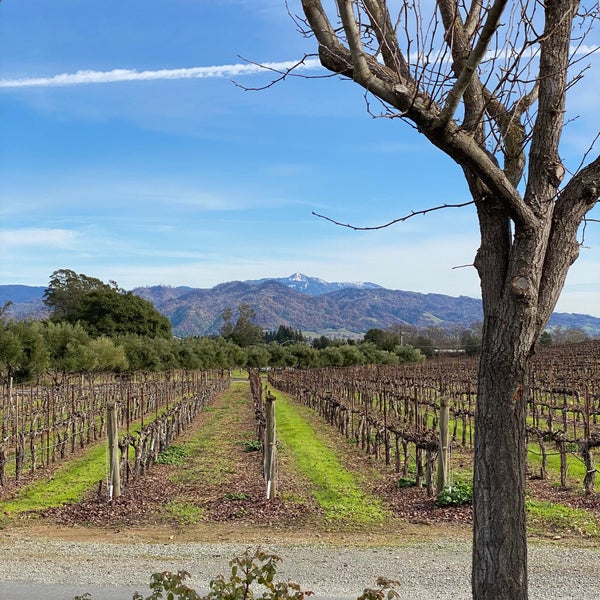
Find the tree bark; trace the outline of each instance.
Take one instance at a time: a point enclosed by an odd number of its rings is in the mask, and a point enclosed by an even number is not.
[[[512,236],[511,224],[500,202],[491,197],[487,197],[477,203],[481,232],[481,245],[474,263],[480,276],[484,315],[482,346],[478,375],[478,387],[475,417],[475,437],[473,491],[473,545],[472,584],[473,598],[477,600],[527,600],[527,548],[525,512],[526,434],[526,415],[529,363],[538,334],[537,326],[538,298],[534,290],[538,284],[546,245],[545,227],[531,228],[517,225]],[[478,184],[467,175],[471,188]]]
[[[528,357],[520,355],[511,355],[508,334],[500,319],[491,324],[488,319],[486,341],[480,361],[475,426],[473,555],[472,582],[473,597],[479,600],[527,600],[527,547],[525,521],[525,466],[526,430],[525,426]]]

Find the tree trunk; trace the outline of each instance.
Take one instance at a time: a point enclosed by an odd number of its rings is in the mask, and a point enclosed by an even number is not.
[[[477,600],[527,600],[527,551],[525,513],[525,483],[527,379],[528,356],[517,348],[524,344],[515,344],[514,329],[505,326],[502,319],[487,319],[488,333],[480,361],[477,402],[475,418],[475,444],[473,508],[474,516],[472,584],[473,598]]]
[[[420,3],[400,3],[400,14],[392,14],[385,0],[337,0],[332,20],[320,0],[301,0],[308,24],[318,42],[319,58],[324,68],[353,80],[391,109],[385,114],[411,121],[419,132],[461,166],[478,212],[481,242],[474,265],[481,279],[484,325],[475,422],[474,515],[472,588],[474,600],[527,600],[527,569],[524,495],[525,487],[527,376],[529,359],[535,342],[554,309],[568,271],[579,252],[578,229],[587,212],[597,203],[600,191],[600,156],[576,173],[562,186],[566,170],[560,159],[559,144],[565,118],[565,94],[577,75],[566,81],[572,55],[570,44],[574,18],[580,19],[575,36],[586,35],[581,25],[596,14],[578,12],[579,0],[548,0],[544,3],[526,2],[517,7],[503,0],[472,4],[469,10],[455,0],[439,0],[434,4],[440,20],[424,21]],[[518,47],[539,51],[539,72],[526,81],[521,77],[533,67],[529,52],[521,52],[507,63],[480,67],[490,49],[497,59]],[[436,72],[426,47],[436,48],[441,27],[453,64]],[[415,48],[414,32],[406,14],[414,11],[417,25],[427,23],[432,35],[421,40],[422,58],[408,60]],[[497,74],[499,81],[495,90],[486,88]],[[541,26],[543,20],[544,32],[530,26],[534,21]]]

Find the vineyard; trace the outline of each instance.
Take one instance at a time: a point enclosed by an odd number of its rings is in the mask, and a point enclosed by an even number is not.
[[[143,474],[147,468],[156,458],[181,432],[214,395],[229,386],[229,372],[220,370],[201,371],[176,371],[123,377],[110,374],[78,377],[76,381],[68,380],[50,385],[3,385],[0,417],[0,486],[7,487],[9,482],[17,485],[34,477],[39,470],[68,459],[78,450],[105,438],[107,434],[107,414],[110,407],[116,407],[118,426],[123,434],[118,442],[121,453],[121,472],[125,481]]]
[[[436,458],[440,449],[439,425],[442,407],[448,406],[450,447],[470,451],[473,444],[477,381],[477,364],[474,359],[432,361],[416,365],[392,366],[365,366],[303,370],[284,369],[270,372],[269,383],[274,387],[293,396],[322,415],[324,419],[369,454],[395,466],[396,471],[406,478],[414,471],[417,485],[427,485],[428,495],[433,495]],[[594,492],[595,476],[594,454],[600,446],[600,340],[576,345],[559,347],[541,353],[534,359],[528,405],[528,424],[529,448],[535,443],[540,458],[539,477],[546,478],[548,457],[551,453],[560,455],[560,486],[566,487],[568,457],[574,456],[585,464],[584,488],[587,493]]]
[[[143,475],[155,460],[192,421],[213,397],[230,385],[229,370],[177,371],[120,376],[112,374],[81,376],[46,385],[3,385],[0,411],[0,494],[27,482],[54,465],[68,460],[86,447],[106,438],[111,407],[116,407],[118,426],[119,469],[123,483]],[[322,417],[365,453],[392,466],[400,478],[411,479],[433,496],[442,452],[470,458],[474,439],[477,363],[470,359],[444,359],[400,366],[384,365],[305,369],[270,369],[268,383],[319,413]],[[548,462],[557,456],[562,488],[572,484],[568,479],[568,466],[574,459],[585,466],[581,484],[588,495],[595,491],[595,466],[600,446],[600,340],[546,350],[534,358],[528,402],[528,423],[530,475],[544,479],[548,472]],[[263,386],[256,370],[250,370],[258,437],[266,447],[266,411],[262,395]],[[440,421],[447,421],[448,442],[440,434]]]

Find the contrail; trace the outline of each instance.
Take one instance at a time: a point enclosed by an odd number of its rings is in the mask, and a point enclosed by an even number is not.
[[[0,79],[0,88],[49,87],[121,82],[130,81],[167,80],[202,78],[219,78],[253,74],[264,73],[268,71],[284,72],[292,68],[296,70],[311,70],[321,68],[319,61],[315,59],[307,59],[300,61],[294,61],[272,62],[259,64],[247,63],[217,66],[170,69],[139,71],[132,69],[116,69],[108,71],[80,70],[74,73],[64,73],[49,77],[6,79]]]
[[[116,69],[109,71],[81,70],[74,73],[64,73],[49,77],[6,79],[0,79],[0,88],[51,87],[109,83],[132,81],[167,80],[203,78],[218,78],[257,74],[272,71],[283,73],[290,69],[299,70],[317,70],[322,68],[318,59],[314,58],[295,61],[268,62],[260,64],[256,63],[244,63],[228,65],[200,67],[138,71],[134,69]],[[574,55],[580,55],[593,54],[600,49],[598,45],[590,46],[583,45],[571,50]]]

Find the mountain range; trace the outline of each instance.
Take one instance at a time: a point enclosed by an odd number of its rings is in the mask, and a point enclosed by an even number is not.
[[[135,288],[132,292],[152,302],[157,310],[169,318],[175,335],[182,337],[196,335],[200,336],[218,334],[222,324],[221,314],[225,308],[235,309],[243,304],[249,304],[256,314],[255,323],[266,330],[276,330],[281,324],[311,335],[327,335],[331,337],[359,336],[372,328],[385,328],[396,325],[407,325],[419,327],[439,326],[444,328],[467,327],[483,319],[481,300],[464,296],[454,297],[441,294],[428,294],[388,289],[373,283],[331,282],[297,273],[289,277],[281,278],[226,282],[209,289],[199,289],[186,286],[174,287],[164,285]],[[10,299],[13,303],[7,311],[8,316],[17,319],[47,317],[48,311],[41,299],[46,288],[18,285],[0,286],[0,306]],[[582,314],[554,313],[548,327],[579,328],[592,337],[600,337],[600,318]]]

